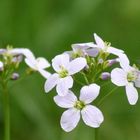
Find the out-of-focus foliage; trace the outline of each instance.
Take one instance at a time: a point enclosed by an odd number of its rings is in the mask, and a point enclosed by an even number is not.
[[[11,44],[15,47],[25,47],[29,48],[38,56],[42,56],[48,58],[49,61],[56,55],[66,50],[70,50],[71,43],[85,42],[92,41],[92,34],[95,32],[101,36],[104,40],[112,42],[112,46],[114,46],[122,49],[126,52],[133,63],[140,63],[140,38],[139,40],[140,32],[140,0],[69,0],[11,0],[0,0],[0,47],[3,47],[8,44]],[[85,126],[82,121],[75,130],[70,133],[66,133],[61,130],[59,123],[60,117],[63,110],[54,104],[53,97],[56,93],[55,90],[46,95],[43,88],[45,80],[38,74],[30,76],[23,80],[15,83],[10,89],[11,107],[11,134],[12,140],[75,140],[79,139],[82,140],[93,139],[94,129]],[[140,100],[135,107],[129,105],[123,88],[118,89],[120,90],[115,91],[113,95],[108,98],[100,108],[104,112],[105,120],[99,130],[99,139],[104,140],[139,140],[140,136]],[[2,139],[3,128],[2,99],[0,95],[0,139]],[[110,84],[102,88],[102,94],[109,92],[112,88],[114,84]]]

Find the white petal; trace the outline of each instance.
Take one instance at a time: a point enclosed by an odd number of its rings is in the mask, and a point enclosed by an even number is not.
[[[38,70],[43,77],[47,79],[51,76],[51,75],[52,74],[47,71],[43,69],[40,69]]]
[[[92,127],[96,128],[100,126],[104,119],[102,112],[96,107],[91,105],[87,105],[81,112],[83,121],[85,122],[85,124],[91,127]]]
[[[64,53],[65,54],[57,55],[52,61],[52,65],[55,71],[59,72],[61,69],[61,67],[66,68],[69,64],[70,58],[68,54]]]
[[[93,42],[88,42],[90,43],[84,43],[72,44],[72,49],[75,50],[79,49],[84,50],[94,46]]]
[[[3,68],[3,64],[0,60],[0,68]]]
[[[51,89],[55,87],[59,80],[59,75],[58,74],[54,74],[52,75],[47,79],[49,80],[46,80],[44,87],[45,88],[45,92],[48,93]]]
[[[87,65],[86,59],[81,57],[80,57],[78,58],[77,58],[73,60],[69,63],[69,65],[67,69],[70,75],[72,75],[79,72],[80,71]]]
[[[79,99],[85,103],[88,104],[92,102],[92,101],[96,99],[99,94],[100,88],[101,87],[96,84],[90,84],[92,85],[82,87],[80,93],[80,98]]]
[[[126,92],[128,100],[131,105],[135,105],[138,99],[138,93],[136,89],[133,85],[134,84],[130,83],[126,86]]]
[[[92,57],[96,57],[98,55],[99,51],[97,48],[93,48],[85,50],[88,55]]]
[[[57,83],[56,89],[57,93],[61,96],[64,96],[69,93],[68,92],[69,88],[72,88],[73,84],[73,80],[71,76],[66,76],[68,77],[62,78],[60,79],[58,85]]]
[[[128,83],[127,78],[127,74],[123,69],[119,68],[116,68],[112,70],[111,75],[111,79],[112,83],[113,83],[118,86],[124,86]]]
[[[94,35],[95,41],[99,48],[104,49],[105,47],[104,41],[96,34],[94,32]]]
[[[108,52],[115,55],[119,56],[121,54],[125,52],[123,50],[112,47],[108,47],[107,52]]]
[[[42,57],[40,57],[36,59],[37,65],[38,68],[43,69],[44,69],[50,66],[49,62],[44,58]]]
[[[63,108],[70,108],[74,107],[76,100],[77,102],[77,97],[75,96],[73,92],[69,91],[69,93],[65,96],[60,96],[58,95],[54,97],[54,100],[57,105]]]
[[[60,123],[63,130],[67,132],[69,132],[73,130],[77,125],[80,119],[80,110],[74,109],[76,108],[72,108],[70,109],[69,109],[62,114]]]
[[[126,71],[130,71],[130,63],[128,58],[127,55],[123,54],[120,54],[119,57],[119,59],[118,59],[120,63],[120,66]]]
[[[36,67],[36,60],[35,59],[31,59],[25,58],[25,63],[31,68],[35,70],[38,70],[38,67]]]

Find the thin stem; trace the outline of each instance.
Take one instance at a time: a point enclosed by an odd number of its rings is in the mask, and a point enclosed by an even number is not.
[[[84,77],[86,84],[89,84],[89,82],[84,72],[81,72],[81,73]]]
[[[95,128],[95,133],[94,137],[95,135],[94,140],[98,140],[98,129],[100,128]]]
[[[108,93],[99,101],[98,106],[101,106],[104,100],[114,92],[118,87],[113,88],[109,93]]]
[[[3,106],[4,114],[4,140],[10,140],[10,113],[9,98],[9,94],[7,88],[7,83],[3,82],[2,86],[3,88],[3,96],[4,108]]]

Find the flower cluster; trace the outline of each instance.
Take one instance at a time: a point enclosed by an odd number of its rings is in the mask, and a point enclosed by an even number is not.
[[[125,86],[126,92],[127,97],[130,104],[133,105],[137,103],[138,97],[138,93],[135,87],[140,87],[140,72],[136,66],[131,66],[127,56],[123,50],[112,47],[110,43],[104,41],[96,34],[94,34],[95,44],[94,42],[74,44],[72,46],[72,51],[67,51],[59,55],[55,56],[52,60],[52,66],[55,72],[55,73],[50,75],[46,81],[44,86],[46,94],[50,91],[55,87],[56,87],[57,94],[54,98],[55,103],[60,107],[68,109],[62,114],[60,123],[63,130],[67,132],[72,131],[77,125],[80,119],[80,115],[86,125],[96,128],[100,126],[104,119],[102,112],[94,105],[90,105],[98,96],[100,92],[100,88],[99,83],[100,80],[109,80],[117,86]],[[77,81],[81,86],[79,100],[72,90],[74,85]],[[119,64],[121,68],[114,68],[115,64]],[[110,72],[109,70],[113,64],[113,70]]]
[[[111,46],[111,44],[102,40],[96,33],[94,36],[95,42],[84,43],[72,44],[72,51],[66,51],[63,53],[56,56],[52,59],[52,68],[56,71],[52,74],[45,69],[51,66],[48,61],[44,57],[35,58],[34,54],[30,50],[26,48],[13,48],[9,46],[5,49],[0,49],[0,82],[2,86],[6,83],[11,79],[16,80],[19,76],[17,72],[19,66],[23,59],[28,66],[29,67],[27,73],[30,73],[36,71],[40,73],[46,80],[44,87],[46,93],[50,92],[55,86],[57,94],[54,98],[54,102],[60,107],[68,109],[62,114],[60,122],[62,129],[68,132],[72,131],[77,125],[81,117],[85,124],[93,128],[97,128],[101,125],[104,120],[103,114],[98,107],[99,107],[99,103],[93,105],[92,103],[95,99],[99,97],[101,88],[100,81],[104,81],[109,80],[115,85],[119,87],[124,85],[128,101],[132,105],[136,105],[138,98],[138,93],[136,87],[140,88],[140,71],[136,65],[131,66],[128,58],[124,51]],[[74,91],[74,86],[78,84],[80,85],[80,92]],[[99,102],[100,103],[108,94],[104,95]],[[113,68],[116,66],[121,68]]]
[[[20,64],[23,60],[24,59],[26,64],[29,66],[28,72],[35,71],[41,72],[39,73],[46,78],[48,78],[50,75],[51,74],[44,69],[48,68],[50,66],[49,62],[44,58],[40,57],[36,59],[32,52],[29,49],[25,48],[14,48],[11,46],[7,46],[7,48],[5,49],[0,49],[0,79],[1,85],[8,82],[10,80],[17,80],[19,78],[18,69]]]

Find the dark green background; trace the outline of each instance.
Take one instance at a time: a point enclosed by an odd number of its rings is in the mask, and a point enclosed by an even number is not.
[[[92,34],[95,32],[103,38],[104,40],[112,42],[113,46],[123,49],[128,55],[131,61],[135,63],[140,62],[140,0],[0,0],[0,47],[4,47],[8,44],[11,44],[15,47],[26,47],[31,49],[36,56],[41,56],[46,57],[49,61],[56,55],[66,50],[70,50],[71,43],[88,42],[93,40]],[[45,81],[38,73],[16,83],[10,90],[11,104],[11,134],[12,140],[93,140],[94,133],[94,129],[88,127],[81,122],[75,130],[70,133],[66,133],[60,129],[59,121],[61,114],[64,110],[56,106],[53,100],[53,96],[56,95],[55,90],[48,94],[45,94],[44,89],[44,83]],[[99,132],[99,140],[140,140],[140,104],[139,100],[136,106],[129,106],[124,89],[120,87],[120,90],[115,91],[113,95],[108,98],[100,108],[104,112],[105,120],[101,126]],[[2,101],[0,98],[0,139],[2,139],[3,128]],[[106,93],[110,91],[114,86],[111,84],[106,86],[103,92]]]

